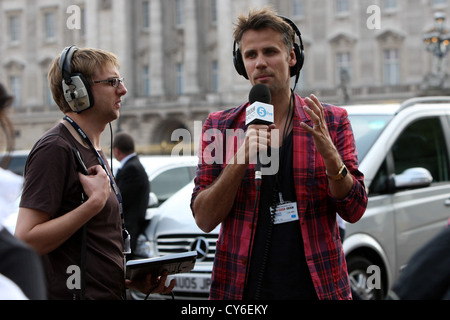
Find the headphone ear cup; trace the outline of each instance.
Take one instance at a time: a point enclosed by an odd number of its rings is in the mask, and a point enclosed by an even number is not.
[[[94,104],[94,99],[89,81],[80,73],[72,73],[70,67],[73,54],[79,49],[73,45],[68,47],[67,47],[62,51],[59,62],[59,66],[63,77],[62,86],[65,100],[69,105],[72,111],[79,113],[93,106]]]
[[[240,50],[241,49],[237,49],[234,54],[233,57],[233,61],[235,68],[238,73],[238,74],[242,76],[248,80],[248,76],[243,62],[242,57]]]
[[[93,106],[94,102],[94,99],[89,82],[87,80],[81,73],[76,73],[71,75],[71,81],[70,85],[66,84],[65,80],[63,80],[62,85],[64,93],[64,96],[72,111],[79,113]]]
[[[85,77],[84,75],[80,73],[76,73],[75,76],[78,76],[81,80],[85,89],[86,93],[87,102],[86,105],[86,109],[92,107],[94,104],[94,97],[92,91],[91,86],[89,82]]]
[[[302,51],[297,43],[294,43],[294,51],[296,56],[297,62],[292,68],[291,66],[290,73],[291,77],[295,76],[299,73],[303,66],[304,62],[304,54],[303,49]]]

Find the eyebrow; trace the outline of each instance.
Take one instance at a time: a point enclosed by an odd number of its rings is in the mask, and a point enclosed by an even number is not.
[[[280,51],[279,47],[275,46],[266,46],[268,47],[263,47],[262,50],[264,52],[270,50]],[[244,51],[243,54],[246,55],[250,53],[253,53],[257,51],[257,49],[251,49]]]

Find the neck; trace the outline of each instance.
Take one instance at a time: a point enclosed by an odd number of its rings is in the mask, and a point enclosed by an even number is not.
[[[291,99],[291,92],[290,90],[288,91],[284,91],[284,92],[280,94],[276,94],[272,95],[272,103],[274,107],[274,123],[279,127],[285,123],[286,119],[289,115]]]
[[[72,120],[76,122],[78,126],[82,129],[92,143],[96,150],[101,150],[100,137],[105,128],[105,125],[99,125],[99,122],[93,121],[88,117],[76,113],[70,112],[66,114],[72,119]],[[84,146],[88,147],[85,142],[78,133],[72,126],[71,124],[64,120],[63,123],[69,130],[74,137]]]

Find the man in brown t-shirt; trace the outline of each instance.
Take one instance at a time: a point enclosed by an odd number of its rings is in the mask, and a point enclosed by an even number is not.
[[[16,229],[16,236],[26,242],[42,256],[47,278],[48,298],[53,299],[80,299],[80,275],[84,276],[84,288],[81,298],[92,299],[122,299],[125,287],[137,289],[145,293],[152,292],[168,293],[173,289],[174,281],[169,287],[165,286],[166,277],[147,277],[144,281],[137,283],[124,279],[124,237],[123,222],[119,209],[120,193],[116,192],[116,186],[107,161],[100,145],[100,137],[107,124],[118,118],[122,97],[128,92],[118,71],[119,65],[116,55],[97,49],[82,49],[72,46],[66,48],[51,66],[48,77],[53,96],[57,104],[66,117],[41,137],[31,151],[26,164],[24,186]],[[81,174],[74,156],[74,151],[78,150],[84,163],[88,169],[88,175]],[[83,227],[85,225],[86,235],[83,242]]]

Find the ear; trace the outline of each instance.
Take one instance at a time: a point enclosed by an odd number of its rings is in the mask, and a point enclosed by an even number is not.
[[[288,61],[289,67],[294,67],[297,63],[297,56],[296,56],[294,47],[293,47],[289,54]]]

